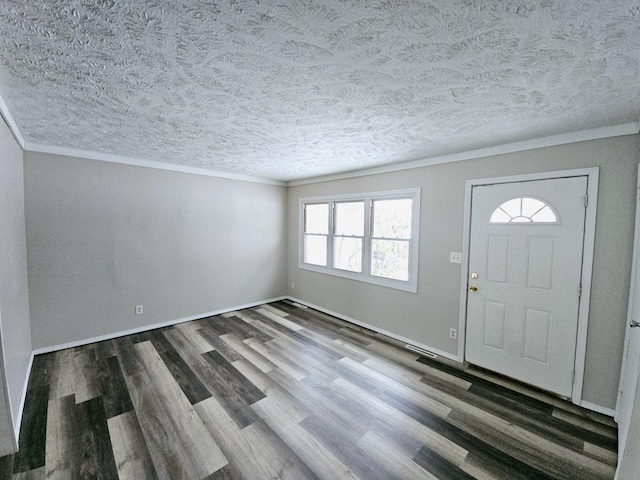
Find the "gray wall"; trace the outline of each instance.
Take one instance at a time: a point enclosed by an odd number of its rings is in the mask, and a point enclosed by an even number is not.
[[[26,229],[33,347],[37,349],[143,327],[280,296],[286,293],[286,187],[188,174],[46,154],[25,152]],[[136,317],[134,306],[144,304],[144,314]]]
[[[18,413],[21,397],[25,383],[31,350],[31,344],[27,276],[23,171],[23,153],[4,121],[0,117],[0,317],[2,349],[4,356],[7,393],[14,425],[18,424]],[[0,453],[10,439],[3,435],[0,441]],[[0,404],[4,403],[5,398],[0,388]]]
[[[457,355],[457,342],[448,338],[449,327],[458,328],[460,300],[460,265],[449,263],[449,251],[461,251],[462,243],[465,180],[471,179],[600,166],[600,180],[597,227],[583,400],[611,409],[615,408],[626,317],[633,235],[637,163],[640,159],[640,136],[635,135],[572,144],[409,170],[298,186],[289,189],[289,239],[288,280],[296,284],[296,290],[289,289],[289,295],[446,352]],[[298,269],[298,200],[302,197],[396,189],[410,187],[422,187],[419,275],[417,294],[409,293]]]

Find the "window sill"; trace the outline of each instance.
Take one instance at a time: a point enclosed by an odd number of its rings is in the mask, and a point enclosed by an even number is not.
[[[343,270],[335,269],[299,262],[298,268],[306,270],[356,281],[413,293],[417,293],[417,281],[413,282],[397,280],[373,276],[362,273],[351,272]]]

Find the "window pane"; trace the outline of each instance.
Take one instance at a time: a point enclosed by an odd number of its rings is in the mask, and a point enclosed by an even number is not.
[[[493,213],[490,218],[490,223],[508,223],[510,222],[512,217],[506,214],[501,208],[497,208]]]
[[[372,240],[371,267],[371,275],[400,280],[407,281],[409,277],[409,241],[377,240]]]
[[[327,237],[322,235],[305,235],[304,240],[304,262],[310,264],[322,266],[327,266]]]
[[[522,200],[522,216],[529,217],[529,218],[535,215],[539,211],[545,207],[545,203],[537,199],[525,197]]]
[[[521,198],[516,198],[503,203],[500,207],[503,210],[511,217],[518,217],[521,213]]]
[[[411,239],[412,201],[412,199],[395,199],[393,200],[374,200],[373,205],[374,218],[373,219],[373,236],[375,237]]]
[[[549,206],[546,206],[537,213],[531,218],[535,222],[543,222],[556,223],[557,219],[555,214]]]
[[[334,220],[335,226],[335,235],[343,235],[364,236],[364,201],[359,201],[357,202],[341,202],[335,204],[335,216]]]
[[[553,223],[557,223],[557,218],[552,208],[540,200],[528,197],[520,197],[505,202],[498,207],[492,214],[490,218],[490,223],[529,223],[534,222]]]
[[[305,233],[324,234],[328,234],[328,218],[329,207],[328,203],[324,203],[320,204],[305,204]]]
[[[333,260],[334,264],[334,268],[356,272],[362,272],[362,239],[355,237],[334,237],[334,256]]]

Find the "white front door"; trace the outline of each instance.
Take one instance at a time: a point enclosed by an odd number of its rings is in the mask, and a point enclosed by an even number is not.
[[[573,387],[585,220],[587,176],[474,186],[472,196],[465,360],[469,362],[565,397],[571,397]]]

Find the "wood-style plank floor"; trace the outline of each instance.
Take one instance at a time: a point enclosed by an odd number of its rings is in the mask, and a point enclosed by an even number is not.
[[[284,301],[35,357],[29,384],[17,455],[0,458],[0,479],[241,479],[356,479],[610,479],[614,476],[617,440],[613,421],[555,398],[475,369],[423,357],[384,337],[291,302]]]

